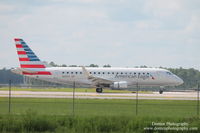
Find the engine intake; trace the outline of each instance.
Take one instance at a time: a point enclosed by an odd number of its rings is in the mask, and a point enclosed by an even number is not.
[[[114,82],[114,83],[113,87],[117,89],[127,88],[128,86],[126,81],[120,81],[118,82]]]

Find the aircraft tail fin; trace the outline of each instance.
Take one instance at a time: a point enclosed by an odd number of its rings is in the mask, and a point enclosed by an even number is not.
[[[23,40],[23,39],[16,38],[14,39],[15,41],[16,46],[17,50],[17,53],[19,57],[20,67],[23,68],[44,68],[46,67],[42,61],[40,61],[40,60],[35,54]]]
[[[13,39],[15,40],[15,41],[17,52],[19,59],[20,64],[20,68],[29,70],[33,71],[44,72],[46,67],[45,63],[40,60],[37,56],[29,47],[24,41],[25,40],[18,38]],[[26,72],[27,74],[29,73],[24,71],[24,75]],[[47,74],[46,71],[45,73]]]

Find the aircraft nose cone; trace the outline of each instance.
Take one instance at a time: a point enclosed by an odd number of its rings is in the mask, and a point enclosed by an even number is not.
[[[178,76],[177,83],[179,85],[180,85],[184,83],[184,81],[180,78]]]

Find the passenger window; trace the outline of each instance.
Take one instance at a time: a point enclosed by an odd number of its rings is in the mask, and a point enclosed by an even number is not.
[[[111,73],[114,74],[114,72]]]
[[[97,73],[100,74],[100,72]]]
[[[73,74],[73,72],[70,73]]]
[[[88,72],[91,74],[92,74],[92,72]]]
[[[64,74],[64,72],[61,73]]]
[[[79,73],[82,74],[82,72]]]
[[[78,74],[78,72],[75,73]]]
[[[93,73],[96,74],[96,72]]]
[[[66,73],[69,74],[69,72]]]
[[[123,72],[120,73],[123,74]]]
[[[110,72],[107,73],[110,74]]]

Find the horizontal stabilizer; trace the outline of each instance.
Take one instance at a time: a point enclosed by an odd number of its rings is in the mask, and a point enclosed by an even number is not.
[[[21,68],[14,68],[10,70],[13,71],[11,72],[18,74],[23,74],[23,72],[30,73],[38,73],[35,71],[33,71]]]
[[[27,69],[21,68],[15,68],[10,70],[12,71],[12,72],[17,74],[26,75],[52,75],[51,72],[45,71],[32,71]]]

